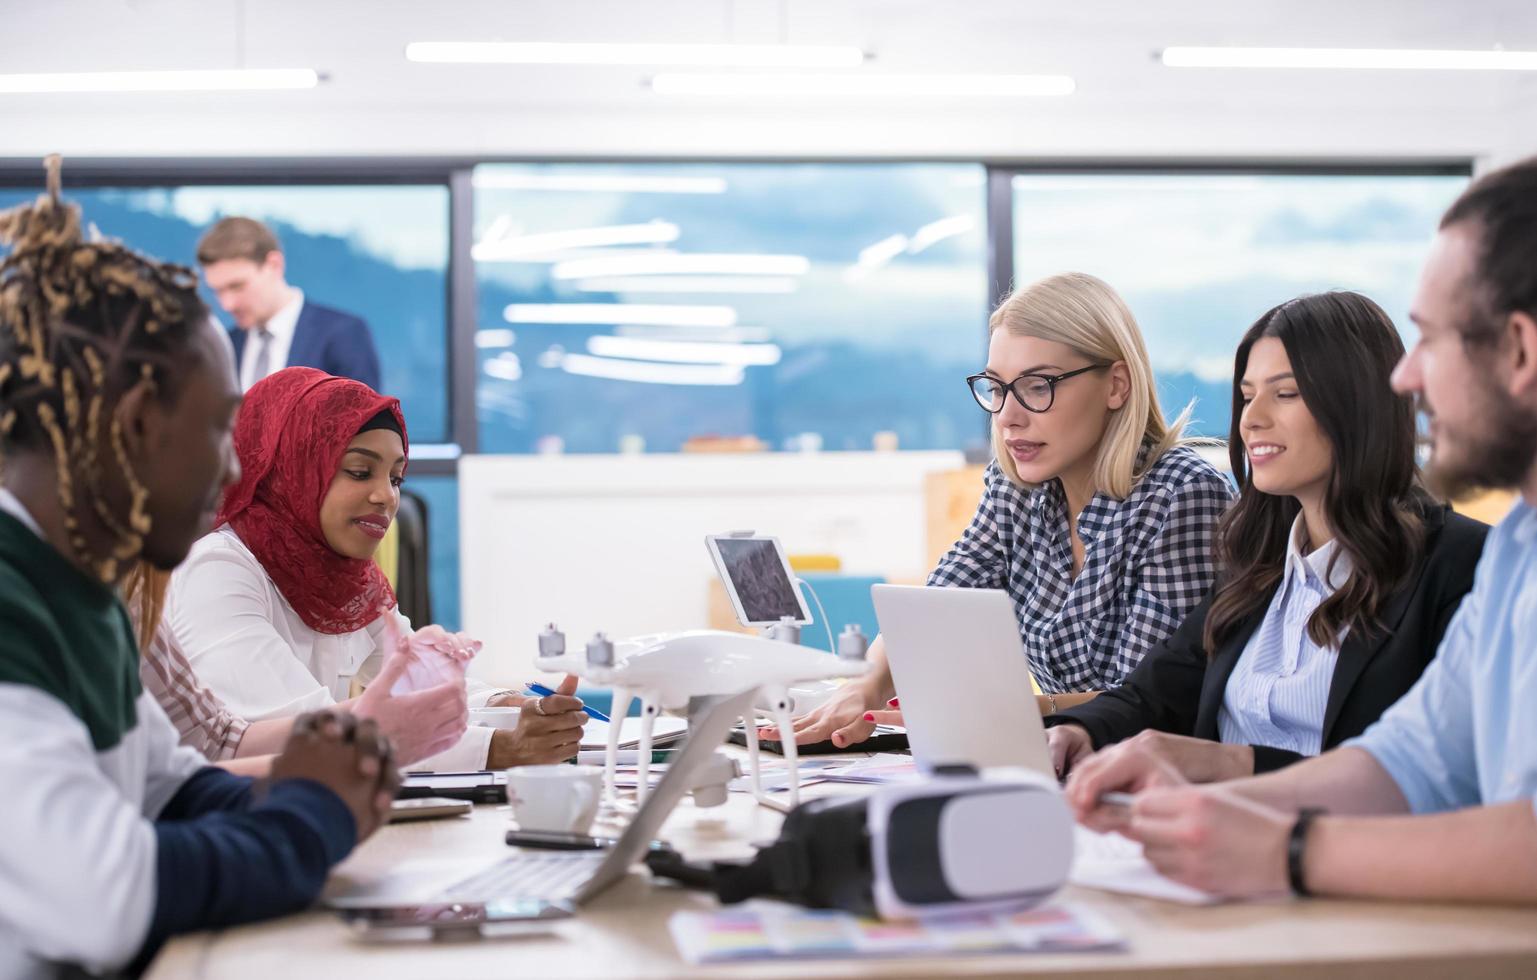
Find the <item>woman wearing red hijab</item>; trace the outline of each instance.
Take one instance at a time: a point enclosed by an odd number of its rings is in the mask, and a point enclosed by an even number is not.
[[[403,646],[417,661],[394,689],[463,679],[464,665],[479,644],[433,625],[413,634],[373,556],[397,511],[407,460],[406,428],[396,399],[381,396],[363,384],[307,368],[288,368],[252,386],[238,415],[234,441],[241,469],[240,480],[227,491],[212,532],[199,541],[171,581],[164,618],[201,681],[244,719],[284,717],[346,700],[355,680],[365,686],[380,672],[386,651]],[[575,755],[586,715],[567,693],[530,701],[515,730],[469,729],[456,743],[423,764],[426,768],[471,770],[561,760]],[[522,697],[469,681],[470,706],[520,705]]]

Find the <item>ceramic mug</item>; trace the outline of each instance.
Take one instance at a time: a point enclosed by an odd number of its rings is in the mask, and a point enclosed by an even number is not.
[[[588,834],[597,813],[602,793],[603,767],[587,765],[552,764],[514,767],[506,770],[508,799],[521,830]]]

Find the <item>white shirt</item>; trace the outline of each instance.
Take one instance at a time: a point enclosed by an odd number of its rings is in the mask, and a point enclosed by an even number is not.
[[[123,967],[142,945],[150,924],[156,895],[157,843],[151,821],[205,760],[193,750],[179,747],[177,733],[150,694],[142,693],[134,705],[138,722],[112,749],[96,752],[86,726],[55,698],[26,684],[0,684],[0,782],[5,788],[5,805],[0,807],[0,977],[54,976],[59,962],[76,962],[98,971]],[[0,488],[0,507],[37,534],[38,524],[13,494]]]
[[[280,592],[260,562],[230,526],[224,525],[199,540],[171,579],[163,615],[202,684],[225,701],[231,711],[249,720],[284,717],[323,708],[349,698],[353,679],[366,686],[383,666],[385,620],[382,616],[360,630],[340,635],[322,634],[307,626]],[[455,746],[412,767],[442,771],[479,770],[486,766],[492,729],[472,726]],[[471,707],[481,706],[500,690],[474,680],[468,681]],[[405,635],[411,632],[410,622],[396,610],[392,612]]]
[[[1243,650],[1228,680],[1218,718],[1219,733],[1223,743],[1259,745],[1289,750],[1304,755],[1317,755],[1321,748],[1323,723],[1340,645],[1321,647],[1308,636],[1307,624],[1318,607],[1348,581],[1352,568],[1348,555],[1340,552],[1335,539],[1305,556],[1302,549],[1308,537],[1305,521],[1299,513],[1289,539],[1284,575],[1262,622]]]
[[[304,300],[304,293],[296,287],[290,287],[291,293],[289,301],[266,322],[265,327],[271,336],[268,342],[268,374],[273,373],[287,366],[287,361]],[[240,372],[240,379],[243,391],[247,391],[263,377],[256,376],[256,362],[262,341],[259,330],[254,326],[247,331]]]

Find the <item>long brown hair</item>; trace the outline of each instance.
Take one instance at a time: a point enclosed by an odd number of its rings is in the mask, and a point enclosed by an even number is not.
[[[1267,311],[1246,333],[1235,355],[1229,452],[1240,495],[1219,524],[1216,546],[1221,578],[1206,620],[1204,643],[1209,656],[1239,622],[1268,603],[1271,589],[1283,578],[1289,536],[1301,506],[1293,496],[1265,494],[1253,485],[1242,434],[1244,399],[1240,386],[1253,345],[1264,336],[1280,340],[1290,360],[1301,397],[1332,447],[1333,464],[1324,495],[1324,512],[1342,555],[1349,557],[1353,569],[1345,584],[1318,607],[1308,622],[1308,636],[1319,645],[1336,645],[1347,628],[1369,635],[1380,628],[1379,613],[1391,595],[1407,580],[1422,554],[1425,533],[1422,516],[1431,499],[1421,484],[1416,459],[1416,433],[1413,403],[1391,391],[1390,375],[1406,350],[1389,316],[1373,301],[1354,292],[1329,292],[1296,298]]]

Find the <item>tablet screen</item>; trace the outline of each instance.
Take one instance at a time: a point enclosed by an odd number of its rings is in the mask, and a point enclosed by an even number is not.
[[[801,622],[805,617],[800,598],[785,569],[785,562],[772,538],[713,538],[721,560],[722,569],[738,599],[745,624],[773,623],[786,615]]]

